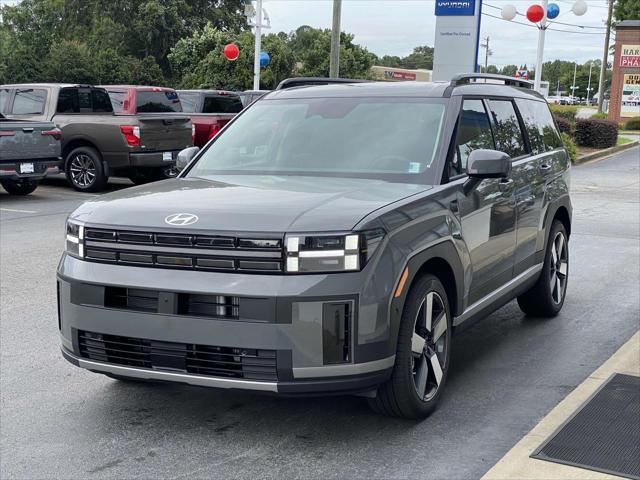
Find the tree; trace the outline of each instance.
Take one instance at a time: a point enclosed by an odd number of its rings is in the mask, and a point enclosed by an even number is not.
[[[500,73],[503,75],[514,77],[516,73],[518,70],[518,66],[516,65],[506,65],[501,69]]]
[[[616,22],[624,20],[636,20],[640,19],[640,2],[637,0],[615,0],[613,15]]]
[[[42,80],[69,83],[81,83],[90,84],[95,83],[96,79],[95,72],[93,68],[94,64],[91,58],[90,52],[86,44],[80,42],[64,40],[58,43],[53,44],[44,61],[43,77]]]

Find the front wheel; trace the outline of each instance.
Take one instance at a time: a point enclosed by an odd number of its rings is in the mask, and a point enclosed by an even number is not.
[[[526,315],[541,317],[553,317],[559,313],[564,303],[568,280],[569,268],[569,259],[568,236],[564,225],[559,220],[554,220],[551,229],[544,261],[540,276],[535,285],[517,299],[521,309]]]
[[[12,195],[18,195],[22,196],[27,195],[35,191],[38,185],[38,181],[33,179],[25,178],[17,180],[0,180],[0,183],[7,192]]]
[[[369,400],[370,405],[376,412],[391,416],[413,419],[424,418],[434,411],[441,397],[446,380],[450,361],[451,339],[451,316],[446,291],[437,277],[428,274],[419,278],[412,287],[407,297],[400,325],[395,365],[390,380],[378,388],[376,397]]]

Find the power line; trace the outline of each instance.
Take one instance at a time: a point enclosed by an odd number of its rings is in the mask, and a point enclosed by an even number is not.
[[[568,30],[561,29],[547,28],[548,31],[552,31],[568,33],[576,34],[589,35],[605,35],[605,32],[584,32]],[[509,23],[514,23],[537,29],[538,27],[534,25],[526,23],[513,20],[512,21],[506,20],[501,17],[487,13],[488,12],[482,12],[482,15],[501,20],[511,22]]]
[[[562,22],[551,20],[550,19],[550,23],[568,26],[571,26],[584,29],[599,29],[606,30],[606,26],[595,26],[581,25]],[[503,10],[499,7],[491,4],[484,3],[482,7],[486,6],[498,10]],[[524,14],[517,12],[517,15],[521,16],[526,17]]]

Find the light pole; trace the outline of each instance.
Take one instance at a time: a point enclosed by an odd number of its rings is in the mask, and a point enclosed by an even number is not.
[[[260,80],[261,66],[260,62],[261,52],[261,41],[262,29],[270,29],[270,20],[266,10],[264,10],[262,6],[263,0],[256,0],[256,4],[255,9],[251,3],[247,3],[245,7],[245,16],[247,17],[249,26],[255,27],[254,69],[253,84],[253,90],[260,90]]]
[[[540,86],[542,78],[542,66],[544,54],[545,34],[547,29],[560,14],[560,7],[555,3],[548,4],[548,0],[543,0],[541,5],[536,4],[529,6],[526,12],[526,18],[531,22],[535,24],[539,31],[538,38],[537,54],[534,85],[535,91],[540,91]],[[511,5],[505,5],[502,9],[502,18],[511,21],[519,14],[515,6]],[[583,0],[576,0],[570,11],[579,16],[583,15],[587,10],[587,3]]]
[[[589,65],[589,70],[588,85],[586,89],[586,101],[587,107],[589,104],[589,96],[591,89],[591,79],[593,63],[590,60]]]
[[[571,86],[572,94],[572,101],[575,101],[575,90],[579,87],[576,87],[575,82],[576,82],[577,64],[578,63],[574,62],[574,70],[572,88]]]

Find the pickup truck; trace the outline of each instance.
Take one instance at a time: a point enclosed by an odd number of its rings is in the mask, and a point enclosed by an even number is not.
[[[37,188],[39,180],[50,174],[58,172],[62,162],[61,153],[61,142],[62,132],[51,122],[41,122],[21,120],[9,120],[0,113],[0,184],[11,195],[26,195],[33,192]]]
[[[238,94],[226,91],[206,90],[179,90],[178,93],[182,106],[183,111],[188,113],[195,128],[194,145],[202,147],[212,138],[238,113],[244,108],[242,100]]]
[[[106,184],[109,176],[128,176],[135,184],[175,176],[175,160],[179,151],[193,144],[191,120],[185,116],[145,113],[137,115],[114,115],[112,104],[107,93],[103,88],[87,85],[81,85],[44,83],[32,84],[0,85],[0,98],[4,98],[1,111],[7,118],[46,121],[53,121],[62,131],[62,153],[65,173],[69,182],[76,190],[88,192],[102,190]]]

